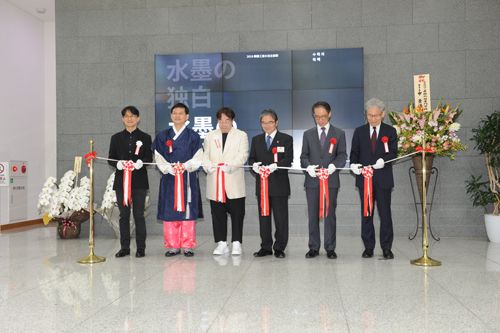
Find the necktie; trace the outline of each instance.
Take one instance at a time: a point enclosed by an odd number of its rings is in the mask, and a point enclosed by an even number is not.
[[[321,127],[322,132],[320,136],[320,140],[321,148],[325,147],[324,146],[324,142],[325,144],[326,138],[325,127]]]
[[[268,150],[269,150],[270,147],[272,142],[272,138],[269,134],[266,138],[267,151]]]
[[[375,149],[376,142],[377,136],[376,127],[373,127],[373,131],[371,139],[372,150],[374,153]]]

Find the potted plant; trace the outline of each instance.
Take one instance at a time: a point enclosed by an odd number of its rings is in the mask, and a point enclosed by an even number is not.
[[[80,186],[76,186],[75,181],[76,173],[70,169],[61,179],[60,185],[58,186],[54,177],[49,177],[45,183],[39,196],[38,209],[40,214],[45,213],[43,217],[46,226],[50,221],[58,221],[58,233],[61,238],[78,238],[81,230],[81,224],[90,218],[89,208],[90,180],[86,177],[82,178],[80,182]]]
[[[475,147],[480,153],[485,155],[485,162],[488,176],[488,180],[481,182],[482,176],[476,177],[472,174],[472,180],[466,181],[467,185],[466,188],[473,201],[473,206],[483,206],[486,212],[485,217],[485,223],[488,237],[491,242],[500,243],[500,218],[499,214],[500,200],[500,111],[495,111],[480,121],[477,128],[471,129],[474,135],[470,140],[475,142]],[[487,208],[490,203],[494,206],[490,215]]]

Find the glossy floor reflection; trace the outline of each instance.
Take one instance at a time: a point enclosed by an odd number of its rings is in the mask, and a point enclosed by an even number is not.
[[[87,239],[61,240],[56,238],[54,228],[41,228],[0,235],[0,332],[307,332],[500,332],[500,244],[493,244],[484,239],[464,238],[446,238],[431,244],[429,255],[443,263],[441,267],[423,268],[408,263],[422,255],[421,243],[398,237],[393,244],[394,260],[382,260],[381,251],[376,249],[374,259],[361,259],[363,247],[359,238],[339,237],[337,241],[338,260],[328,260],[323,249],[316,259],[304,259],[308,240],[304,237],[291,237],[284,260],[273,257],[253,258],[252,253],[259,250],[259,237],[244,237],[243,256],[213,256],[214,243],[211,237],[199,236],[194,258],[179,256],[166,259],[161,236],[148,237],[145,258],[126,257],[118,259],[113,256],[119,248],[119,240],[96,237],[95,254],[108,258],[104,263],[89,265],[78,264],[75,260],[89,253]]]

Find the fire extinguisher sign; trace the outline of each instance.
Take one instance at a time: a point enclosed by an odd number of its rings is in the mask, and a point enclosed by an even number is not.
[[[9,163],[7,162],[0,162],[0,186],[9,186]]]

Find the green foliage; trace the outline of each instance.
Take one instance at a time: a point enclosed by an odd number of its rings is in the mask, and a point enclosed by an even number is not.
[[[470,196],[473,201],[473,207],[483,206],[485,209],[487,214],[489,214],[486,206],[489,204],[493,204],[496,203],[497,199],[495,195],[491,190],[492,189],[488,186],[489,182],[488,181],[480,182],[482,176],[476,177],[472,174],[472,180],[466,181],[467,185],[466,186],[467,194],[470,194]]]
[[[489,154],[490,158],[489,165],[492,167],[500,167],[500,111],[495,111],[490,115],[486,116],[486,119],[482,119],[479,123],[477,128],[471,130],[475,134],[470,140],[476,143],[475,147],[480,153],[485,154]]]

